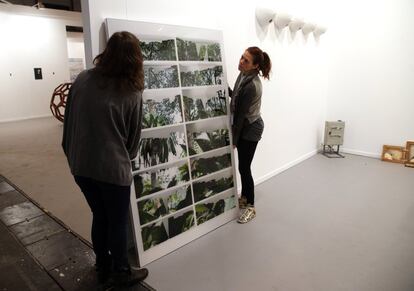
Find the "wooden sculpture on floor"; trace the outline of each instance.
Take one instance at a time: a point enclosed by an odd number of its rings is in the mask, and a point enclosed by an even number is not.
[[[62,122],[64,121],[64,114],[66,103],[67,97],[69,93],[69,90],[72,85],[72,83],[63,83],[56,87],[52,96],[50,104],[50,108],[52,113],[55,118]]]

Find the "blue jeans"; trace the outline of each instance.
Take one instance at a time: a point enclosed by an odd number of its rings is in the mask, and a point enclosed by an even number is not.
[[[79,176],[74,176],[76,182],[82,191],[93,214],[92,230],[91,233],[93,247],[96,257],[96,264],[98,268],[103,267],[108,267],[113,264],[114,270],[122,270],[129,267],[127,253],[127,224],[129,216],[130,194],[130,187],[117,185],[98,181],[90,178]]]

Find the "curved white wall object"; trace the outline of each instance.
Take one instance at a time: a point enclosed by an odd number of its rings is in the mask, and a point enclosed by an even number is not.
[[[303,20],[304,19],[293,19],[289,24],[289,28],[292,33],[295,33],[303,27],[305,23]]]
[[[316,26],[316,27],[313,31],[314,36],[315,38],[319,38],[321,34],[325,33],[327,29],[326,27],[320,26]]]
[[[276,13],[274,16],[273,21],[276,28],[280,30],[288,26],[292,19],[291,15],[283,13]]]
[[[266,27],[270,23],[272,22],[275,15],[275,13],[273,10],[266,8],[260,7],[256,7],[255,13],[257,21],[262,28]]]
[[[302,31],[304,35],[308,35],[310,32],[314,31],[316,26],[314,25],[316,24],[310,23],[305,23],[302,28]]]

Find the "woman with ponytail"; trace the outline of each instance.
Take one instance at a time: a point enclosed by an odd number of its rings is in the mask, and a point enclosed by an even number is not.
[[[263,52],[259,47],[248,47],[240,58],[238,68],[240,73],[237,79],[233,90],[229,90],[231,99],[232,131],[233,146],[237,148],[239,164],[239,170],[241,178],[242,186],[241,198],[239,200],[239,206],[243,211],[238,220],[239,223],[246,223],[252,220],[256,215],[254,204],[254,183],[251,172],[251,165],[257,145],[263,133],[264,125],[260,112],[262,92],[262,85],[259,76],[268,79],[271,68],[271,61],[267,53]]]

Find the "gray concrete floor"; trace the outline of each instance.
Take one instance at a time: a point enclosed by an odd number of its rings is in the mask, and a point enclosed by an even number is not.
[[[292,291],[414,291],[414,169],[406,168],[402,165],[382,162],[375,159],[349,155],[344,159],[329,159],[320,155],[316,155],[257,187],[257,218],[245,226],[232,222],[148,266],[152,274],[147,282],[158,290],[217,290],[228,291],[267,290]]]
[[[414,169],[369,158],[349,155],[344,159],[330,159],[317,155],[263,183],[257,187],[257,218],[245,226],[231,222],[170,254],[148,265],[150,272],[147,282],[160,291],[213,290],[231,291],[256,290],[301,291],[414,291]],[[81,194],[72,181],[59,145],[61,129],[58,123],[51,119],[0,125],[0,172],[28,193],[33,193],[33,198],[76,231],[88,239],[90,224],[90,214]]]
[[[86,239],[90,241],[91,213],[82,193],[74,182],[61,147],[61,140],[63,128],[62,124],[53,117],[6,123],[0,123],[0,173],[11,181],[26,193],[30,194],[33,199],[57,217],[62,219],[67,226]]]

